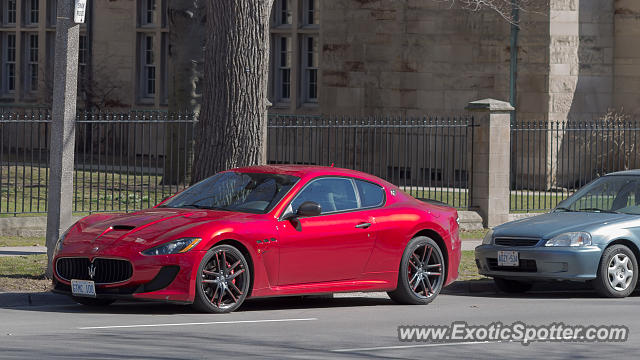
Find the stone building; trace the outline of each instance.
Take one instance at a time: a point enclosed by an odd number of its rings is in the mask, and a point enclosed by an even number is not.
[[[166,107],[168,94],[167,59],[167,37],[168,31],[166,15],[167,0],[89,0],[86,22],[81,28],[79,55],[79,106],[106,108],[116,108],[153,109]],[[55,48],[56,0],[0,0],[0,107],[49,107],[53,85],[52,73]]]
[[[275,0],[272,18],[272,59],[270,97],[274,105],[272,112],[312,114],[416,114],[461,112],[469,101],[488,97],[506,100],[510,99],[510,24],[490,10],[474,12],[452,7],[451,2],[423,0]],[[640,3],[632,0],[550,0],[548,9],[540,12],[522,12],[517,55],[516,109],[518,120],[545,121],[597,118],[610,107],[623,108],[632,115],[640,112],[640,51],[635,38],[640,30]],[[167,0],[91,0],[87,24],[82,25],[80,47],[80,99],[97,102],[102,107],[139,108],[165,108],[169,101]],[[51,71],[54,51],[55,15],[56,0],[0,0],[0,100],[1,104],[27,105],[47,104],[51,86]]]

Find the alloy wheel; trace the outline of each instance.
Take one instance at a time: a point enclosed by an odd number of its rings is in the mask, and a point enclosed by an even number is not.
[[[431,244],[427,243],[419,245],[412,253],[408,262],[409,265],[407,273],[410,288],[418,297],[425,298],[429,298],[438,292],[444,281],[443,269],[442,265],[443,261],[439,252],[435,251]]]
[[[225,249],[218,249],[202,269],[200,286],[208,301],[215,307],[221,310],[227,309],[234,306],[243,299],[250,280],[249,273],[246,268],[243,260],[236,254]]]

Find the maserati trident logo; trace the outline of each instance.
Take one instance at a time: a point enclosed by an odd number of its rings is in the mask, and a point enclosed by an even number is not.
[[[93,280],[95,276],[96,268],[94,264],[91,264],[88,269],[89,278]]]

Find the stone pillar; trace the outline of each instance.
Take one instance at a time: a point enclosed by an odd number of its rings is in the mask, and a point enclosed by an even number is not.
[[[507,102],[491,99],[484,99],[469,103],[466,109],[475,113],[474,118],[473,154],[472,165],[472,180],[470,190],[471,206],[477,209],[483,219],[484,226],[490,228],[508,221],[509,209],[510,185],[510,112],[515,109]]]
[[[49,262],[47,270],[47,276],[52,277],[51,261],[53,256],[54,248],[59,237],[72,223],[75,128],[77,93],[78,50],[80,25],[74,23],[74,8],[75,2],[71,0],[57,0],[57,21],[54,70],[54,83],[52,117],[50,141],[50,170],[48,192],[48,203],[46,241]]]

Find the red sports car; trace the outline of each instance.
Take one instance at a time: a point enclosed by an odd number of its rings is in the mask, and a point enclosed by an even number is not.
[[[461,254],[456,209],[416,200],[388,182],[361,172],[329,167],[282,165],[248,167],[222,172],[202,181],[164,201],[154,208],[127,214],[95,214],[80,220],[62,235],[56,246],[54,286],[56,292],[68,294],[83,305],[107,305],[118,299],[143,299],[192,304],[199,310],[217,313],[229,312],[238,308],[246,298],[361,291],[386,291],[393,300],[403,304],[428,304],[437,296],[443,287],[456,279]]]

